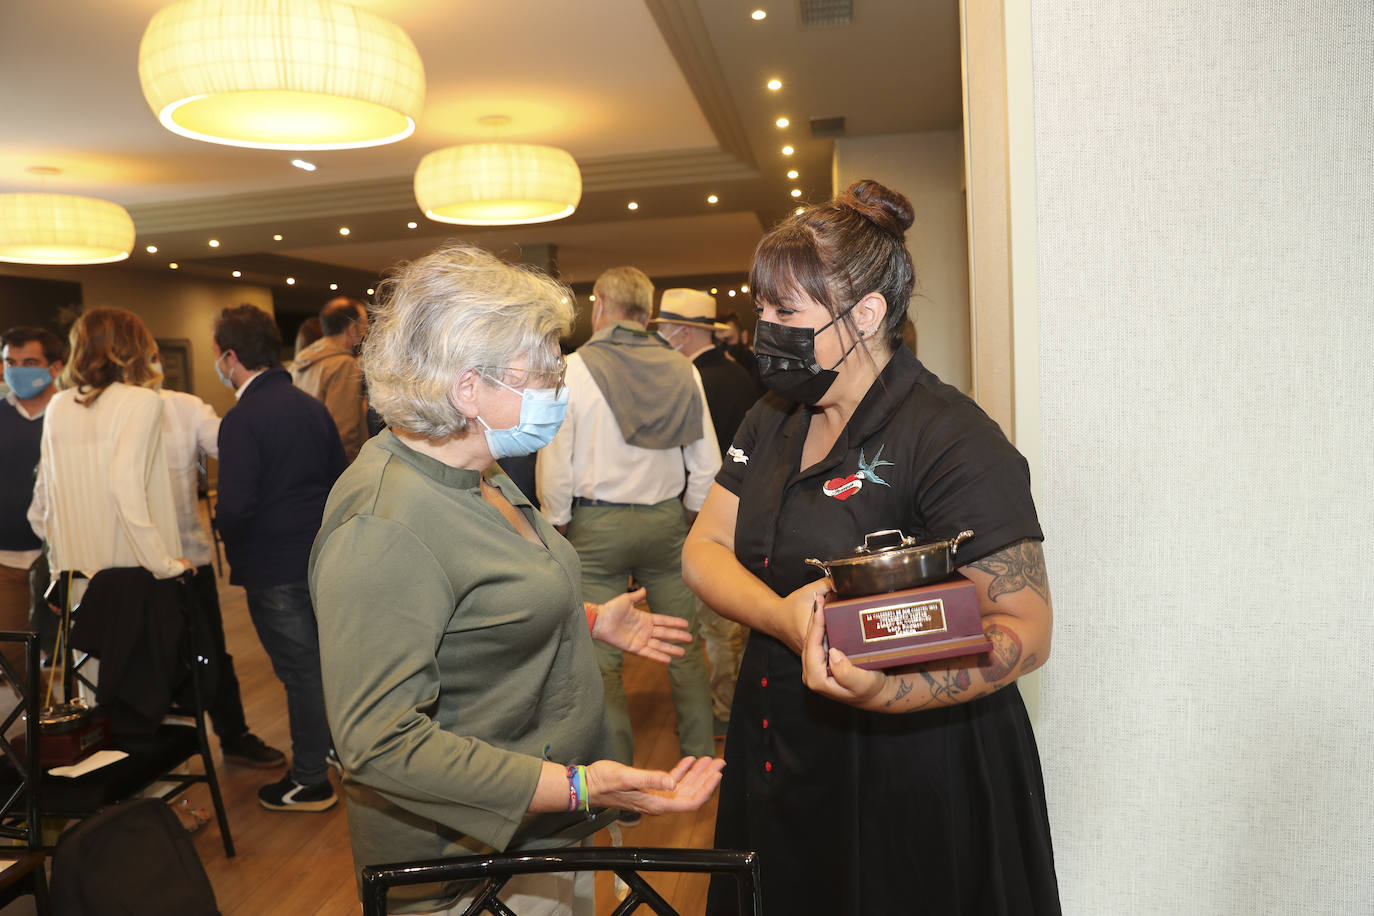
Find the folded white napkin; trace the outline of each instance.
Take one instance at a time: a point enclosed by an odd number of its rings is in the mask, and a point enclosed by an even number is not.
[[[123,759],[129,755],[125,752],[116,750],[100,750],[84,760],[72,765],[52,768],[48,771],[50,775],[75,778]]]

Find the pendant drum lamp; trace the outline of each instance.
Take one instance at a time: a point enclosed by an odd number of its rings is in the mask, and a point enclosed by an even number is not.
[[[49,193],[0,193],[0,261],[33,264],[91,264],[115,262],[127,258],[132,250],[135,239],[134,223],[128,212],[118,204],[90,197]]]
[[[315,150],[371,147],[398,141],[412,135],[425,97],[424,67],[411,40],[398,26],[365,10],[332,0],[182,0],[156,12],[145,31],[139,50],[139,76],[146,100],[165,128],[189,138],[234,146],[284,150]]]
[[[415,198],[420,207],[431,220],[465,225],[490,226],[542,223],[572,215],[580,201],[582,186],[580,171],[573,157],[565,150],[547,146],[499,142],[462,145],[433,151],[422,159],[414,175]]]

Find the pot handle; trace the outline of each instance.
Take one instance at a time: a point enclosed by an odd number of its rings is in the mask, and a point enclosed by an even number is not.
[[[909,547],[915,545],[915,539],[905,535],[900,529],[887,529],[866,534],[864,544],[856,549],[855,553],[864,554],[874,550],[886,550]],[[880,542],[875,544],[874,541]]]
[[[957,554],[958,546],[964,541],[974,537],[974,532],[971,530],[963,530],[948,542],[951,557]]]
[[[831,575],[828,566],[825,562],[816,559],[808,558],[804,560],[805,564],[814,566],[820,569],[828,576]]]

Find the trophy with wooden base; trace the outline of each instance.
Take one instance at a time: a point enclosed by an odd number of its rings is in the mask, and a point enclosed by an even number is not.
[[[805,562],[826,570],[839,597],[827,603],[824,611],[827,643],[845,654],[855,666],[867,669],[883,669],[960,656],[991,652],[992,645],[983,632],[976,585],[955,571],[954,558],[958,545],[974,535],[967,530],[948,540],[918,546],[898,530],[871,533],[854,554],[825,561],[809,559]]]

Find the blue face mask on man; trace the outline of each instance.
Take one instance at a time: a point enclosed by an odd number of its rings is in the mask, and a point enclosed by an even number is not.
[[[509,458],[532,454],[552,441],[565,418],[569,395],[568,388],[516,389],[496,379],[489,379],[496,384],[521,396],[521,409],[518,423],[510,429],[493,429],[480,416],[476,417],[484,428],[486,441],[493,458]]]
[[[225,373],[220,366],[221,361],[228,351],[221,353],[219,357],[214,361],[213,366],[215,372],[222,384],[231,389],[236,389],[237,387],[231,379],[230,375]]]
[[[37,397],[52,383],[53,379],[49,367],[19,366],[9,366],[4,368],[3,375],[6,384],[19,400],[26,400]]]

